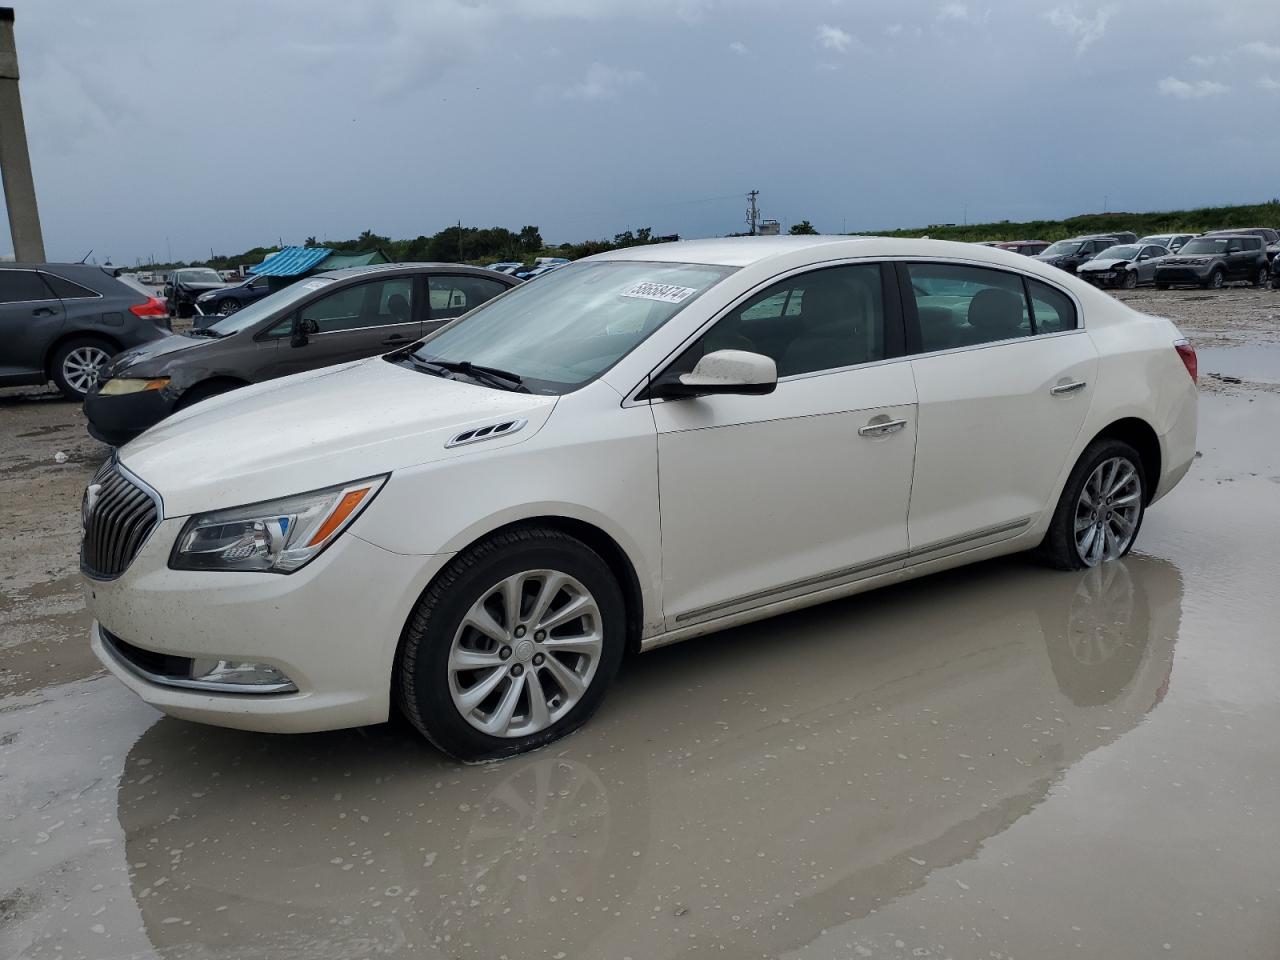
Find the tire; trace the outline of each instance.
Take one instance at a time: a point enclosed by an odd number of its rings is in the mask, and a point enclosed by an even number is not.
[[[393,679],[393,694],[410,723],[437,748],[465,762],[492,760],[536,749],[577,729],[594,713],[619,667],[625,647],[626,616],[622,590],[608,564],[589,546],[553,528],[525,527],[496,534],[458,555],[437,577],[420,598],[403,632]],[[590,612],[554,625],[544,634],[536,625],[565,612],[573,603]],[[553,651],[552,642],[570,643],[577,636],[581,650]],[[519,601],[514,617],[505,598],[508,584]],[[485,632],[470,624],[482,621],[488,625]],[[534,619],[538,606],[545,607],[541,618]],[[557,629],[575,632],[555,636]]]
[[[1270,279],[1270,271],[1268,267],[1264,266],[1260,268],[1253,285],[1258,288],[1266,288]]]
[[[1202,287],[1206,288],[1219,289],[1223,287],[1225,280],[1224,270],[1218,269],[1214,269],[1207,280],[1202,283]]]
[[[97,380],[98,373],[116,351],[113,345],[103,340],[90,337],[78,337],[70,340],[61,345],[51,358],[50,369],[54,383],[68,400],[82,401],[89,390]]]
[[[1127,271],[1123,283],[1124,290],[1132,290],[1138,288],[1138,275],[1136,271]]]
[[[1102,439],[1094,442],[1083,453],[1069,476],[1039,551],[1040,557],[1049,565],[1062,570],[1074,570],[1096,566],[1108,560],[1119,559],[1129,552],[1139,533],[1149,494],[1148,481],[1139,454],[1130,444],[1114,439]],[[1113,505],[1104,505],[1105,511],[1098,523],[1084,526],[1077,537],[1077,519],[1099,517],[1097,512],[1091,513],[1081,497],[1088,485],[1092,500],[1097,498],[1100,482],[1104,485],[1109,477],[1114,481],[1126,478],[1125,468],[1131,471],[1137,487],[1126,480],[1112,496],[1122,507],[1116,511]],[[1100,528],[1112,533],[1112,540],[1103,539],[1100,551],[1096,534]],[[1119,540],[1116,535],[1127,528],[1127,539]],[[1115,526],[1109,519],[1113,512],[1120,518]],[[1113,475],[1108,472],[1114,463],[1118,472]],[[1092,525],[1095,535],[1092,539],[1087,538]],[[1136,500],[1128,501],[1135,493]]]
[[[216,308],[217,313],[221,315],[229,315],[238,311],[241,307],[239,301],[229,298],[225,298],[217,303]]]

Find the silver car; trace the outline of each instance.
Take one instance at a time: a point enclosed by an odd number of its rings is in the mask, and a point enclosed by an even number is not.
[[[1093,259],[1081,265],[1077,270],[1077,276],[1101,287],[1121,287],[1132,290],[1142,283],[1154,283],[1157,259],[1170,253],[1166,247],[1153,244],[1116,244],[1104,250]]]
[[[1171,253],[1177,253],[1185,243],[1200,235],[1193,233],[1172,233],[1159,235],[1151,235],[1140,238],[1137,242],[1144,245],[1150,244],[1165,247]]]

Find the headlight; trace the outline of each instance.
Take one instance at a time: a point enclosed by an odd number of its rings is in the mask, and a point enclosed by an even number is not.
[[[101,396],[119,396],[141,392],[161,390],[169,384],[171,378],[165,377],[145,379],[114,378],[107,381],[101,388],[99,392]]]
[[[1209,263],[1209,258],[1203,257],[1199,257],[1197,258],[1193,258],[1189,260],[1189,263],[1195,265],[1203,265]]]
[[[185,525],[172,551],[169,564],[172,569],[246,571],[290,573],[311,561],[339,536],[372,500],[388,477],[384,475],[277,500],[195,515]]]
[[[214,298],[216,291],[209,291],[199,295],[197,298],[198,301],[210,300]]]

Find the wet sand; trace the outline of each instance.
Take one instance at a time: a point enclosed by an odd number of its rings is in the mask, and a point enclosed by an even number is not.
[[[1184,483],[1149,513],[1133,556],[1103,569],[1063,575],[1011,557],[664,649],[631,660],[599,715],[579,733],[537,754],[499,764],[463,768],[443,758],[399,725],[292,738],[217,730],[162,717],[92,665],[73,576],[79,491],[104,449],[83,437],[75,408],[52,400],[0,406],[0,492],[15,511],[0,554],[0,957],[329,958],[748,958],[1275,958],[1280,951],[1280,587],[1280,396],[1244,380],[1202,400],[1201,457]]]

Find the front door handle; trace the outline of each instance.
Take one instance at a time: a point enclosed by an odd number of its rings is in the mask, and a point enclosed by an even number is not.
[[[1080,380],[1071,382],[1057,384],[1051,388],[1051,394],[1056,396],[1073,394],[1082,390],[1087,386],[1086,381]]]
[[[37,317],[44,316],[51,316],[55,314],[55,312],[52,308],[44,307],[39,307],[32,310],[32,315]]]
[[[906,419],[877,419],[869,422],[858,430],[859,435],[863,437],[878,437],[890,435],[903,429],[907,424]]]

